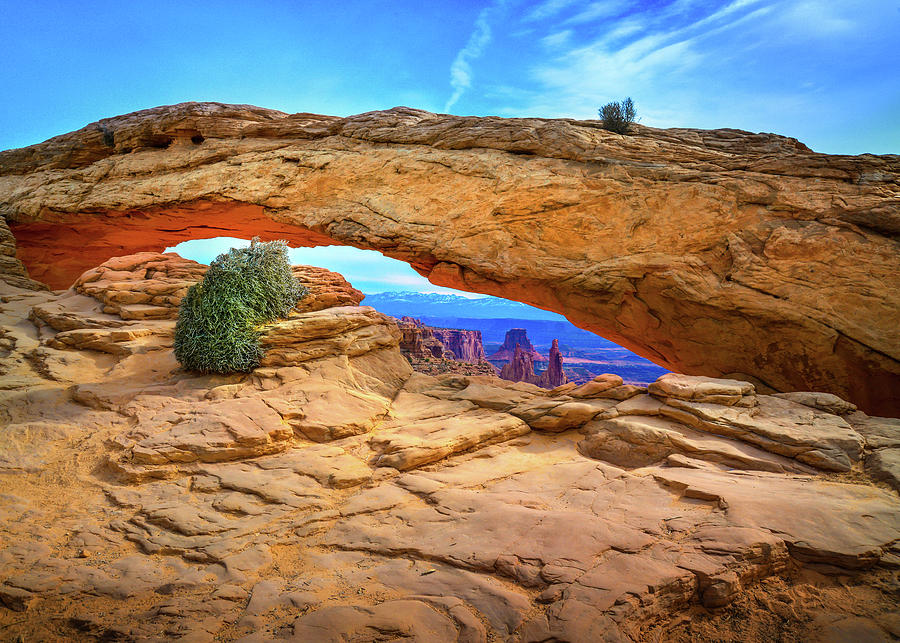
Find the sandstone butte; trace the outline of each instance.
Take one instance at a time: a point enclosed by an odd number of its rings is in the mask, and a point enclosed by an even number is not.
[[[174,361],[172,342],[179,301],[207,267],[171,254],[145,252],[111,259],[79,276],[67,291],[36,290],[23,276],[0,284],[0,638],[12,641],[414,641],[418,643],[721,641],[737,643],[887,641],[900,635],[900,420],[869,416],[833,394],[802,392],[766,395],[746,381],[668,374],[646,387],[627,385],[615,374],[550,390],[489,376],[415,373],[400,351],[401,332],[395,320],[359,304],[362,295],[336,273],[298,265],[293,272],[310,291],[287,318],[260,328],[266,355],[253,373],[215,376],[186,372]]]
[[[220,236],[284,238],[294,245],[341,244],[373,249],[407,262],[434,284],[509,298],[564,314],[569,319],[675,372],[747,379],[766,391],[824,390],[850,400],[869,413],[900,416],[900,156],[838,156],[815,153],[793,138],[733,130],[654,129],[637,125],[631,137],[606,132],[596,121],[459,117],[401,108],[342,118],[215,103],[185,103],[109,118],[37,145],[0,153],[0,208],[18,242],[18,255],[35,279],[56,288],[68,288],[81,273],[113,256],[162,249],[188,239]]]

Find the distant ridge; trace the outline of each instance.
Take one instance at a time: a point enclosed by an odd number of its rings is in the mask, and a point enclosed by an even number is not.
[[[386,292],[366,295],[361,305],[371,306],[386,314],[398,317],[406,315],[416,317],[456,317],[481,319],[510,318],[528,320],[566,321],[564,316],[524,304],[495,297],[487,297],[472,299],[456,295],[410,292]]]

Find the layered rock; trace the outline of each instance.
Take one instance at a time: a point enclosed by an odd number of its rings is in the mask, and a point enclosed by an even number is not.
[[[426,325],[416,318],[404,316],[398,322],[402,335],[400,343],[400,350],[417,372],[433,375],[448,373],[455,373],[463,375],[495,375],[496,371],[492,365],[482,358],[484,354],[479,331],[434,328]],[[471,355],[477,357],[471,361],[458,356],[444,341],[445,339],[463,355]],[[479,352],[482,359],[477,359]]]
[[[433,327],[432,332],[435,338],[453,353],[454,359],[464,362],[480,363],[487,361],[482,341],[481,331],[476,330],[441,328]]]
[[[393,321],[368,307],[343,306],[301,311],[262,329],[268,362],[250,374],[201,377],[178,368],[169,345],[174,319],[135,316],[120,293],[154,292],[153,306],[170,305],[164,290],[197,267],[168,255],[119,259],[80,282],[93,293],[4,292],[0,312],[0,468],[4,483],[0,514],[0,623],[7,637],[32,640],[96,638],[132,640],[273,638],[558,641],[732,640],[813,639],[822,631],[887,637],[896,607],[900,498],[877,481],[900,442],[897,421],[870,417],[840,400],[809,393],[787,399],[759,394],[748,382],[668,375],[644,389],[609,374],[551,389],[489,377],[413,373],[398,349],[399,331]],[[92,342],[68,341],[74,331],[94,333]]]
[[[531,353],[525,350],[517,343],[514,352],[509,362],[502,367],[500,374],[501,379],[517,382],[524,382],[536,384],[537,377],[535,374]]]
[[[869,412],[900,414],[896,393],[900,385],[900,301],[898,157],[819,155],[792,138],[730,130],[655,129],[638,125],[630,137],[607,132],[597,121],[457,117],[404,108],[340,118],[213,103],[184,103],[107,119],[41,144],[0,154],[0,207],[18,241],[18,255],[33,277],[59,289],[69,286],[79,274],[114,255],[165,248],[189,239],[216,236],[284,238],[294,245],[344,244],[373,249],[406,261],[435,284],[514,299],[564,314],[576,325],[596,332],[674,372],[752,378],[776,391],[813,390],[833,393]]]
[[[117,315],[124,319],[177,319],[179,304],[189,287],[203,278],[209,266],[181,257],[174,253],[161,254],[145,252],[111,259],[80,276],[73,285],[75,292],[95,298],[103,304],[103,312]],[[311,312],[339,306],[357,306],[365,295],[351,286],[341,275],[319,267],[298,265],[291,268],[294,275],[307,292],[295,307],[298,312]]]
[[[400,345],[401,351],[409,358],[413,360],[420,360],[433,358],[438,359],[454,359],[454,355],[435,336],[432,328],[424,324],[420,320],[406,316],[397,321],[402,333]]]
[[[351,306],[358,306],[366,296],[355,288],[338,273],[319,267],[299,265],[293,265],[292,270],[294,276],[307,292],[298,304],[295,310],[307,312],[312,312],[334,307]]]
[[[538,353],[529,340],[526,329],[522,328],[514,328],[508,330],[505,335],[503,343],[499,349],[490,355],[489,359],[493,361],[510,361],[514,359],[517,347],[521,347],[522,351],[527,354],[532,362],[545,361],[543,356]]]

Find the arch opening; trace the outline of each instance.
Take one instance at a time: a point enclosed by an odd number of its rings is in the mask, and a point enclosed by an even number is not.
[[[603,337],[576,327],[562,315],[503,298],[472,293],[434,285],[413,270],[407,263],[387,257],[376,251],[347,246],[323,246],[292,248],[289,252],[291,263],[314,266],[340,273],[366,297],[361,302],[397,319],[409,333],[433,335],[439,343],[422,348],[432,353],[427,368],[436,373],[453,362],[479,361],[497,374],[511,361],[507,344],[523,330],[523,340],[534,349],[534,375],[539,378],[547,369],[553,341],[557,339],[562,358],[564,374],[569,381],[581,384],[603,373],[620,375],[626,383],[644,385],[655,380],[667,370]],[[206,265],[231,248],[249,244],[249,240],[233,237],[186,240],[165,250]],[[421,330],[414,329],[403,318],[412,318],[422,324]],[[414,366],[425,366],[409,355]],[[450,362],[439,358],[451,353]]]

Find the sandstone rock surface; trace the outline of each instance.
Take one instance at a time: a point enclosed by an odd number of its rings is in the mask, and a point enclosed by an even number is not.
[[[881,480],[900,444],[898,422],[836,407],[832,399],[806,395],[803,402],[759,394],[748,382],[668,375],[642,390],[611,374],[551,389],[485,376],[416,374],[399,351],[400,331],[390,318],[342,298],[343,282],[321,272],[320,300],[341,304],[316,310],[297,309],[286,319],[263,328],[269,362],[249,374],[199,376],[179,369],[170,347],[174,319],[163,315],[136,317],[134,307],[171,308],[198,266],[168,254],[117,258],[81,279],[79,288],[55,293],[10,288],[0,295],[0,627],[11,640],[256,640],[581,641],[814,640],[824,628],[836,635],[890,636],[894,629],[900,568],[900,496]]]
[[[639,126],[627,137],[604,131],[596,121],[459,117],[401,108],[340,118],[215,103],[184,103],[106,119],[31,147],[0,153],[0,208],[19,244],[18,256],[35,279],[63,289],[86,270],[115,255],[166,248],[186,239],[215,236],[284,238],[294,245],[345,244],[374,249],[407,262],[435,284],[515,299],[564,314],[575,324],[602,335],[675,372],[713,376],[749,376],[777,391],[827,391],[856,404],[867,413],[899,415],[900,361],[900,250],[900,181],[898,156],[833,156],[814,153],[793,138],[731,130],[656,129]]]
[[[4,217],[0,214],[0,277],[7,285],[27,290],[41,290],[46,289],[46,285],[31,279],[28,275],[27,269],[17,257],[17,247],[15,239],[8,226]]]

